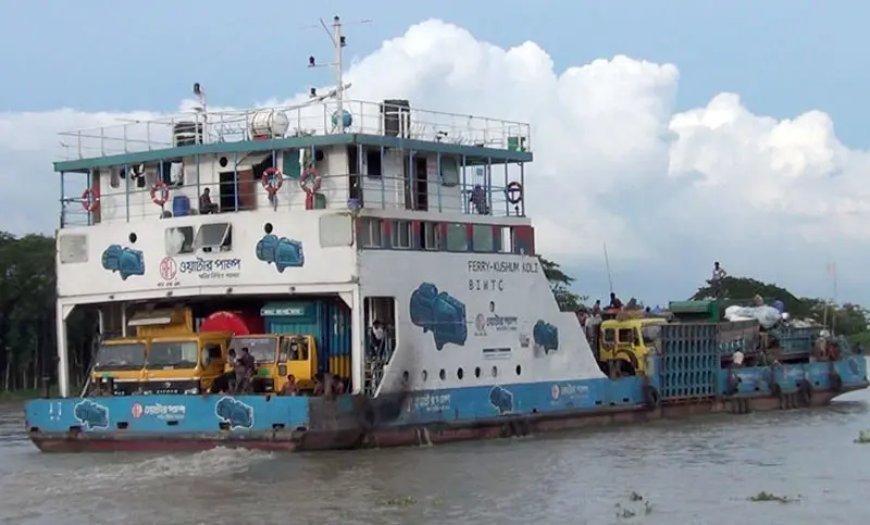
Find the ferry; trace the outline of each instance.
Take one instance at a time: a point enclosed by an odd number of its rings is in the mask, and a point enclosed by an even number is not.
[[[527,435],[547,431],[706,413],[785,409],[821,405],[846,392],[868,387],[866,361],[843,344],[809,329],[782,325],[766,330],[756,321],[723,322],[718,301],[674,303],[669,318],[630,311],[616,312],[590,332],[573,313],[559,310],[537,254],[534,227],[526,212],[526,167],[533,161],[531,127],[526,123],[418,109],[405,100],[358,101],[345,97],[341,54],[346,42],[338,16],[332,26],[337,59],[335,89],[295,106],[209,112],[202,85],[193,86],[200,105],[190,113],[63,134],[70,158],[53,163],[61,179],[61,214],[57,240],[57,337],[59,397],[30,400],[25,407],[26,429],[33,443],[43,452],[200,450],[220,446],[278,450],[314,450],[396,446]],[[68,319],[79,308],[98,312],[100,341],[84,390],[73,393],[67,349]]]

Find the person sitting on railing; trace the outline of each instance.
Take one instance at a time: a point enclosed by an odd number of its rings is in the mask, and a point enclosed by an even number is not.
[[[474,206],[477,213],[483,215],[488,215],[489,211],[487,201],[487,197],[486,192],[481,185],[475,185],[471,193],[470,201]]]
[[[210,214],[218,212],[218,206],[211,202],[210,193],[210,188],[206,187],[203,191],[199,198],[200,214]]]

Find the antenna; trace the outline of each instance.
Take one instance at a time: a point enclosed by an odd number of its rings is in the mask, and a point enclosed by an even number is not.
[[[611,271],[609,263],[609,259],[605,240],[603,244],[604,250],[604,254],[606,265],[608,277],[610,293],[613,293],[613,287]]]
[[[334,16],[331,29],[321,17],[320,24],[331,40],[335,51],[335,61],[327,64],[319,64],[313,55],[308,57],[308,68],[327,67],[333,67],[336,79],[336,87],[324,95],[318,96],[315,88],[310,88],[310,98],[322,101],[328,98],[335,98],[337,102],[337,109],[333,118],[334,122],[334,130],[338,129],[342,133],[346,127],[343,104],[344,91],[352,85],[343,83],[343,49],[348,43],[342,32],[342,23],[339,16]],[[372,23],[367,19],[357,22],[357,24]]]

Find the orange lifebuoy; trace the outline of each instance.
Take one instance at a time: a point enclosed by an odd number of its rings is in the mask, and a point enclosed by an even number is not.
[[[322,180],[320,175],[314,167],[308,167],[303,172],[299,180],[299,185],[309,196],[312,195],[320,189]]]
[[[166,184],[162,181],[158,181],[151,187],[150,194],[152,201],[157,205],[163,207],[169,199],[169,189]]]
[[[97,191],[92,188],[87,188],[83,193],[81,197],[82,204],[85,210],[89,212],[95,212],[99,206],[99,195]]]
[[[269,194],[270,196],[274,196],[282,186],[283,182],[283,174],[274,167],[271,167],[265,170],[261,178],[261,182],[263,186]]]

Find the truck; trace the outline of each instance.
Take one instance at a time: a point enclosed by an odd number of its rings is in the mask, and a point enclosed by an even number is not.
[[[252,382],[252,389],[257,393],[282,391],[289,375],[294,375],[299,390],[312,390],[314,386],[314,379],[318,371],[318,350],[315,338],[307,334],[250,334],[232,337],[231,346],[239,356],[242,349],[247,348],[256,361],[257,373]]]

